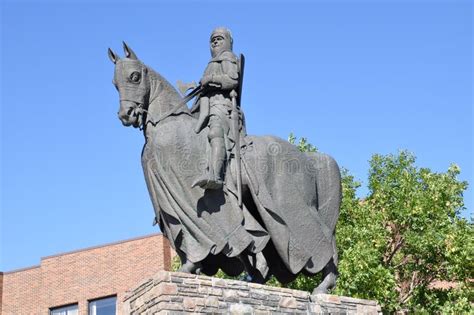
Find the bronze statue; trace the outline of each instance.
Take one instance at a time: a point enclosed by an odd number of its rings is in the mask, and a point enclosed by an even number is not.
[[[300,272],[310,276],[322,271],[324,280],[313,292],[326,292],[336,284],[338,258],[334,235],[341,199],[340,171],[336,163],[330,156],[320,153],[302,153],[287,141],[271,136],[259,137],[246,135],[239,102],[242,72],[232,51],[230,31],[220,28],[211,37],[211,52],[215,41],[226,41],[221,52],[216,49],[199,86],[183,99],[171,84],[159,74],[142,63],[124,42],[125,58],[121,59],[109,48],[109,56],[115,65],[114,83],[120,94],[119,118],[124,125],[143,129],[146,141],[142,153],[142,164],[147,185],[161,231],[170,241],[182,261],[181,271],[214,275],[219,268],[229,275],[237,275],[245,270],[251,281],[264,283],[273,275],[282,283],[291,282]],[[200,95],[197,102],[198,118],[185,104],[195,95]],[[214,144],[216,158],[209,163],[208,155],[212,157]]]

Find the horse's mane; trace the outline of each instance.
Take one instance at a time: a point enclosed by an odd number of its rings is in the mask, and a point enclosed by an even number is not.
[[[144,65],[148,70],[148,74],[150,82],[150,103],[148,107],[147,121],[155,124],[166,117],[165,116],[184,114],[190,115],[190,111],[186,103],[183,102],[183,99],[173,85],[169,82],[161,75],[150,67],[145,65]]]

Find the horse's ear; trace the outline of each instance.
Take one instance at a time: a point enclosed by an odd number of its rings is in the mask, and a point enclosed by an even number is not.
[[[130,47],[124,42],[123,41],[123,46],[125,54],[126,57],[133,60],[138,60],[137,56],[136,55]]]
[[[115,65],[116,63],[119,59],[119,58],[109,47],[108,50],[108,55],[111,61],[112,61]]]

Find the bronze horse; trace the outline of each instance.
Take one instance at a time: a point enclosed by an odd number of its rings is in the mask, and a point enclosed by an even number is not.
[[[147,185],[154,208],[157,223],[181,259],[182,265],[180,271],[213,275],[220,269],[229,275],[237,275],[245,270],[251,281],[264,283],[273,275],[282,283],[291,282],[300,272],[310,276],[322,271],[324,279],[313,292],[325,293],[335,285],[338,259],[335,241],[335,230],[341,199],[340,171],[336,163],[330,156],[320,153],[302,153],[293,145],[277,137],[267,136],[262,137],[246,136],[241,146],[242,178],[242,207],[237,200],[234,159],[229,160],[226,170],[226,180],[223,190],[205,190],[192,186],[193,181],[206,172],[208,151],[206,128],[199,135],[193,131],[197,120],[176,90],[165,78],[141,62],[133,51],[124,43],[125,58],[120,58],[109,48],[109,57],[115,65],[114,84],[120,95],[119,118],[123,125],[143,129],[145,143],[142,153],[142,164]]]

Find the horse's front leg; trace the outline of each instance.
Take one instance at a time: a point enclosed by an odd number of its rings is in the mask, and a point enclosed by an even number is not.
[[[202,266],[200,262],[196,263],[191,262],[189,261],[185,261],[178,270],[178,272],[188,273],[192,274],[196,274],[199,275],[201,271],[201,268]]]
[[[180,272],[194,274],[200,274],[202,266],[201,262],[192,262],[188,260],[185,254],[181,251],[177,249],[176,251],[181,261],[181,265],[177,272]]]
[[[263,284],[267,282],[269,277],[269,268],[264,257],[262,253],[260,252],[256,254],[248,254],[244,252],[238,255],[238,259],[242,262],[247,276],[245,280],[249,282]]]

